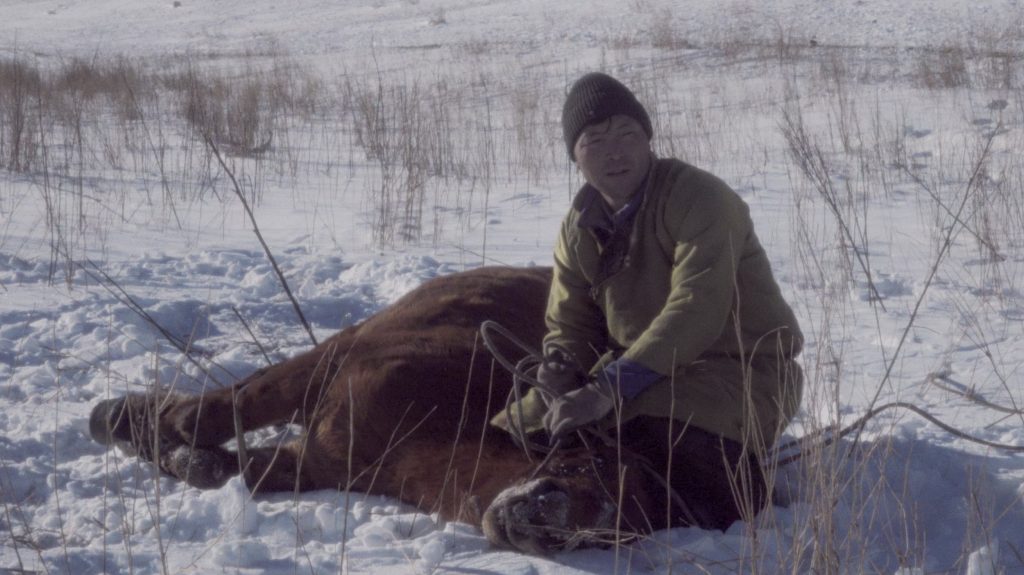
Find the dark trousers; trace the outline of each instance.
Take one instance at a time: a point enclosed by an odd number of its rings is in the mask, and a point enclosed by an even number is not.
[[[628,449],[650,461],[652,471],[667,479],[678,498],[670,495],[664,487],[654,486],[663,492],[668,512],[662,518],[652,518],[655,528],[690,525],[695,525],[703,528],[725,530],[737,519],[750,519],[768,504],[768,492],[760,462],[755,454],[745,451],[740,443],[667,418],[639,416],[623,424],[620,436]]]

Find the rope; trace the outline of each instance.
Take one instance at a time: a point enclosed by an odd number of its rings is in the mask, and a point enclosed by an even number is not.
[[[498,362],[513,375],[512,391],[506,399],[505,410],[509,414],[509,408],[514,404],[521,406],[523,397],[522,386],[529,385],[543,391],[543,387],[534,374],[543,359],[539,353],[502,325],[492,320],[485,320],[480,327],[480,332],[484,345]],[[522,409],[517,409],[514,417],[509,417],[510,434],[513,440],[524,452],[528,460],[533,462],[533,453],[548,453],[546,457],[531,475],[531,479],[546,464],[555,450],[528,440]],[[521,360],[514,364],[501,353],[495,343],[492,332],[504,337],[526,354]],[[546,405],[550,399],[542,394]]]
[[[536,388],[545,406],[550,404],[560,393],[548,387],[536,378],[536,373],[547,354],[558,351],[570,359],[573,355],[563,346],[551,343],[547,344],[543,355],[523,341],[511,331],[493,320],[486,320],[481,324],[480,332],[484,345],[498,362],[514,376],[512,390],[506,401],[505,408],[507,413],[513,403],[522,406],[523,386]],[[523,419],[522,409],[516,409],[514,416],[509,419],[513,440],[523,449],[529,460],[533,461],[532,452],[549,454],[542,465],[550,458],[550,451],[557,450],[558,446],[548,447],[529,440]],[[494,335],[501,335],[525,354],[523,358],[514,364],[500,351],[495,343]]]

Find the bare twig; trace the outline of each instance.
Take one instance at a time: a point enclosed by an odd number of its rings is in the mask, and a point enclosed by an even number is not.
[[[877,403],[886,384],[889,380],[912,328],[916,325],[916,321],[925,299],[942,263],[951,249],[953,241],[957,234],[958,226],[953,223],[949,227],[916,301],[913,309],[902,332],[895,350],[888,362],[884,375],[868,405],[868,409],[872,410]],[[963,196],[957,210],[953,216],[954,222],[962,221],[961,217],[969,202],[990,152],[993,142],[998,130],[993,130],[985,141],[980,154],[973,168],[971,176],[966,184]],[[855,445],[859,440],[860,430],[853,441]]]
[[[992,448],[1014,452],[1024,452],[1024,446],[1006,444],[989,441],[969,434],[943,422],[923,409],[913,404],[905,402],[893,402],[873,408],[851,424],[823,439],[819,439],[827,430],[805,436],[786,443],[775,449],[770,455],[775,457],[784,452],[797,448],[801,450],[797,453],[779,460],[776,465],[783,466],[792,463],[804,457],[815,446],[814,442],[818,441],[817,447],[824,447],[853,432],[858,431],[858,438],[866,423],[882,412],[893,409],[905,409],[913,412],[950,434],[970,442]]]
[[[250,337],[261,353],[265,360],[268,366],[273,365],[273,363],[266,349],[256,336],[248,322],[241,314],[236,306],[232,305],[231,308],[237,318],[250,336]]]
[[[242,415],[238,403],[238,386],[231,386],[232,412],[232,420],[237,446],[236,450],[239,469],[239,473],[245,478],[249,471],[250,459],[246,443],[242,421]]]
[[[925,180],[915,173],[906,165],[902,165],[903,171],[916,183],[920,186],[937,205],[959,225],[990,251],[992,258],[998,261],[1003,261],[1005,258],[994,244],[985,238],[957,213],[953,212],[938,195]]]
[[[1024,410],[1013,408],[1008,408],[1004,406],[990,402],[978,394],[952,379],[949,373],[944,372],[930,374],[927,381],[938,388],[948,392],[953,393],[981,406],[1006,414],[1013,415],[1017,415],[1024,414]]]
[[[314,346],[319,344],[297,300],[293,294],[287,281],[263,236],[250,206],[233,171],[225,162],[217,146],[209,134],[204,133],[203,137],[207,146],[231,181],[236,195],[239,199],[253,227],[254,232],[283,288],[303,326],[307,332]]]
[[[856,240],[840,210],[839,204],[826,161],[820,148],[815,145],[805,130],[801,118],[794,119],[788,112],[784,112],[781,128],[791,155],[804,174],[813,184],[836,219],[844,238],[852,248],[853,254],[864,273],[870,290],[872,301],[876,301],[883,311],[886,311],[882,296],[875,285],[869,263],[862,252],[867,252]]]
[[[198,355],[211,365],[222,371],[233,379],[238,379],[237,376],[221,365],[213,361],[209,354],[200,349],[195,347],[191,340],[185,340],[172,333],[153,317],[113,278],[108,274],[97,264],[90,259],[85,260],[91,268],[78,264],[81,269],[94,280],[101,285],[114,297],[155,329],[191,363],[216,384],[223,385],[208,367],[201,362],[194,356]]]

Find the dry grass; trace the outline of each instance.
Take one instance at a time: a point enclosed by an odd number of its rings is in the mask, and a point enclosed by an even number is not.
[[[35,106],[39,106],[38,99],[43,90],[41,77],[38,71],[23,59],[0,62],[0,132],[0,166],[13,171],[27,171],[36,161],[36,144],[39,138],[38,126],[34,119]]]

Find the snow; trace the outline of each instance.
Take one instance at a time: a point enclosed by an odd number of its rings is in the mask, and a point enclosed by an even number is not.
[[[272,150],[263,158],[226,157],[254,201],[255,219],[318,339],[368,317],[427,279],[484,264],[545,265],[578,177],[566,162],[557,121],[564,89],[581,71],[602,68],[633,84],[655,118],[656,148],[713,171],[747,200],[780,284],[809,338],[802,360],[809,379],[804,404],[786,437],[796,438],[835,423],[850,423],[873,404],[911,402],[958,429],[991,442],[1024,446],[1024,206],[1023,4],[1019,0],[693,1],[400,0],[97,1],[13,0],[0,5],[0,55],[52,70],[71,60],[126,57],[151,71],[201,70],[232,75],[278,65],[319,78],[331,98],[304,119],[279,118]],[[191,393],[225,383],[308,348],[309,339],[219,166],[201,167],[202,144],[172,115],[179,101],[164,95],[144,127],[121,128],[113,111],[84,126],[89,149],[81,159],[66,132],[52,128],[54,164],[25,171],[0,169],[0,567],[0,572],[99,573],[748,573],[834,572],[1024,574],[1024,454],[973,444],[905,411],[887,411],[814,464],[782,467],[775,482],[778,505],[724,533],[690,529],[668,530],[617,548],[579,550],[542,558],[491,549],[480,531],[392,500],[351,493],[321,492],[251,497],[237,477],[217,491],[199,491],[155,475],[150,466],[90,441],[86,420],[96,401],[159,384]],[[477,177],[427,177],[422,219],[416,234],[380,239],[381,164],[358,143],[345,83],[374,92],[379,82],[447,114],[453,152]],[[831,207],[786,147],[786,118],[797,118],[828,164],[835,202]],[[187,360],[166,334],[200,352],[205,372]],[[72,268],[54,248],[56,225],[78,265]],[[944,78],[960,57],[970,83]],[[668,34],[678,46],[651,46],[656,34]],[[837,482],[813,479],[824,468]],[[988,145],[983,171],[973,167]],[[255,433],[264,440],[289,429]]]

